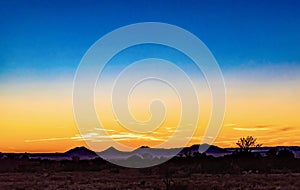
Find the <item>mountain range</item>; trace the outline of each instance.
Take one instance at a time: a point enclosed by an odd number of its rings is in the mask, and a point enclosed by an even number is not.
[[[217,146],[213,145],[203,144],[196,144],[189,147],[179,148],[172,148],[168,149],[162,148],[150,148],[146,146],[143,146],[132,151],[121,151],[111,147],[103,151],[99,152],[95,152],[85,147],[76,147],[65,152],[61,153],[0,153],[0,158],[10,157],[14,157],[21,158],[27,156],[32,159],[39,159],[62,160],[68,160],[77,158],[83,160],[88,160],[96,158],[100,156],[105,159],[110,160],[127,159],[134,156],[137,156],[143,159],[162,158],[170,158],[174,156],[179,156],[196,155],[200,150],[200,154],[201,153],[205,152],[206,155],[210,155],[216,157],[232,154],[238,148],[221,148]],[[286,149],[292,151],[296,157],[300,158],[300,147],[296,146],[279,146],[275,147],[261,147],[252,151],[259,153],[263,156],[272,148],[276,148],[278,150]]]

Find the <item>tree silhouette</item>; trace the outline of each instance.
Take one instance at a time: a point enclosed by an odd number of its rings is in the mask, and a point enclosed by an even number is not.
[[[257,148],[262,146],[262,144],[257,144],[256,141],[258,139],[251,137],[253,136],[248,136],[245,138],[240,138],[236,144],[239,146],[241,152],[247,152],[245,153],[251,152],[251,148]]]

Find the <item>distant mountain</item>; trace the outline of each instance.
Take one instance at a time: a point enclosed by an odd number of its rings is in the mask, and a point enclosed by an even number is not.
[[[185,155],[186,151],[189,151],[190,155],[192,155],[196,152],[198,152],[202,150],[208,155],[219,156],[223,156],[227,154],[230,154],[231,152],[221,148],[213,145],[211,146],[207,144],[204,144],[200,145],[194,145],[190,147],[178,148],[165,149],[163,148],[151,148],[144,146],[141,147],[134,150],[130,152],[120,151],[112,147],[109,148],[101,152],[96,153],[102,157],[106,159],[128,159],[126,158],[137,156],[144,159],[161,158],[169,158],[180,155]]]
[[[63,153],[26,153],[26,156],[33,159],[39,159],[62,160],[70,160],[75,157],[77,157],[82,160],[88,160],[96,158],[100,156],[101,157],[108,160],[113,160],[133,158],[149,159],[158,158],[171,158],[175,156],[180,156],[193,155],[198,152],[203,153],[204,151],[206,155],[210,155],[216,157],[218,157],[231,154],[239,148],[221,148],[217,146],[213,145],[203,144],[196,144],[189,147],[164,149],[166,148],[151,148],[146,146],[142,146],[132,151],[121,151],[111,147],[103,151],[97,153],[85,147],[76,147],[67,151]],[[271,148],[275,148],[278,150],[286,149],[291,151],[294,153],[295,157],[300,158],[300,147],[296,146],[278,146],[274,147],[262,147],[254,149],[251,151],[259,153],[264,157]],[[16,157],[22,157],[25,153],[2,153],[0,159],[10,156]]]
[[[28,157],[32,159],[40,159],[59,160],[70,160],[75,157],[79,157],[78,158],[83,160],[84,159],[88,160],[93,159],[99,157],[95,152],[85,147],[76,147],[74,148],[69,150],[63,153],[32,153],[28,154]]]
[[[251,151],[254,152],[259,153],[263,156],[267,156],[266,155],[269,150],[274,148],[278,150],[282,150],[285,149],[293,152],[293,153],[296,158],[300,158],[300,147],[298,146],[276,146],[272,147],[263,147],[255,148]],[[240,148],[225,148],[225,150],[229,151],[231,153],[239,149]]]
[[[73,158],[72,157],[76,156],[80,158],[94,158],[99,156],[94,152],[95,151],[90,150],[85,147],[81,146],[83,147],[76,147],[72,149],[71,149],[64,153],[65,156],[69,157]]]
[[[107,159],[123,159],[127,158],[130,154],[130,152],[120,151],[116,149],[113,147],[109,147],[109,148],[101,152],[96,153],[101,157]]]
[[[200,144],[197,144],[193,145],[190,147],[188,147],[186,148],[190,150],[192,154],[196,152],[204,153],[202,152],[204,152],[209,155],[221,155],[230,153],[230,152],[224,149],[214,145],[204,144],[198,145]]]

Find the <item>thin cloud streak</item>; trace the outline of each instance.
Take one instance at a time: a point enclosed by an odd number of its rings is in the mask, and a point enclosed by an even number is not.
[[[269,128],[240,128],[237,127],[233,128],[233,130],[242,131],[266,131],[271,129]]]
[[[105,141],[105,139],[112,139],[116,141],[133,140],[146,140],[159,141],[163,141],[164,139],[159,138],[147,135],[136,134],[130,133],[113,134],[111,135],[99,135],[96,133],[86,133],[88,134],[83,134],[82,137],[86,140],[101,142]]]
[[[74,136],[76,137],[57,137],[51,138],[35,139],[30,139],[23,141],[26,143],[37,142],[52,141],[68,140],[76,140],[83,139],[79,136]]]

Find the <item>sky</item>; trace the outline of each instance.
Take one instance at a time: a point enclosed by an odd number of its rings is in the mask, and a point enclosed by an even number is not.
[[[222,128],[214,144],[223,147],[232,147],[240,137],[252,135],[265,146],[288,145],[300,145],[300,84],[300,11],[300,2],[296,0],[278,1],[248,1],[228,0],[198,1],[194,0],[136,1],[83,1],[79,0],[73,1],[44,1],[0,0],[0,135],[0,152],[49,152],[64,151],[77,146],[88,146],[84,138],[92,139],[96,136],[99,143],[99,149],[104,149],[111,145],[104,138],[98,137],[95,131],[81,134],[73,114],[72,95],[73,79],[82,58],[89,48],[102,36],[120,27],[130,24],[142,22],[162,22],[178,26],[192,33],[204,42],[216,59],[222,71],[226,88],[226,111]],[[150,89],[146,94],[143,89],[134,93],[131,99],[132,105],[132,112],[136,119],[143,121],[149,120],[148,103],[157,93],[148,93],[158,88],[161,96],[165,98],[166,107],[171,107],[161,128],[154,133],[143,135],[122,129],[113,115],[113,111],[109,104],[106,87],[112,84],[115,77],[131,61],[149,56],[154,56],[176,62],[177,66],[182,67],[193,80],[198,81],[196,87],[201,109],[200,119],[196,133],[189,141],[189,145],[200,143],[204,130],[208,123],[211,109],[209,90],[202,75],[188,58],[173,49],[154,45],[141,45],[124,51],[108,64],[104,71],[102,85],[97,85],[95,103],[99,118],[103,119],[104,128],[117,142],[133,147],[145,145],[155,146],[168,139],[173,133],[179,120],[180,109],[178,97],[167,87],[154,82],[147,84]]]

